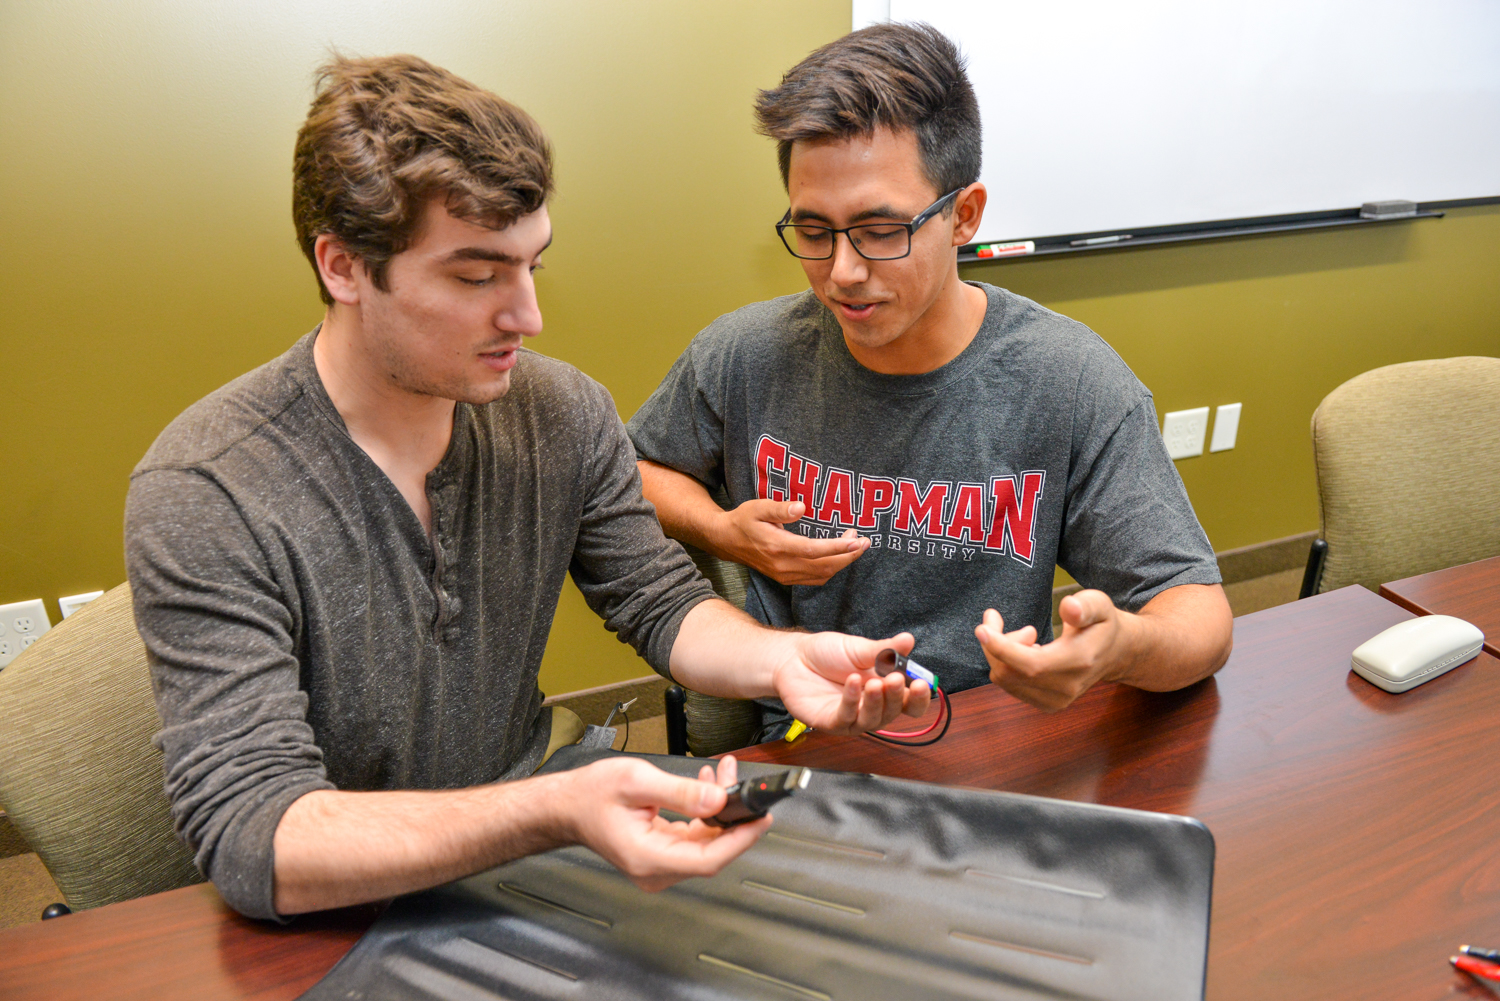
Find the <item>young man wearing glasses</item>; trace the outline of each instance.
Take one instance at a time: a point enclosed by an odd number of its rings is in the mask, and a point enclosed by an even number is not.
[[[767,624],[879,636],[899,627],[917,635],[915,655],[954,691],[991,681],[1042,709],[1062,709],[1100,679],[1156,690],[1175,690],[1217,671],[1230,653],[1231,619],[1214,556],[1163,445],[1149,393],[1114,352],[1088,328],[997,287],[960,280],[955,248],[973,240],[985,206],[978,106],[954,44],[927,26],[881,25],[854,32],[813,53],[756,103],[760,131],[776,140],[790,207],[776,229],[809,278],[808,292],[742,308],[701,331],[630,425],[646,492],[668,534],[752,569],[747,609]],[[1061,602],[1062,636],[1052,639],[1050,596],[1055,563],[1088,588]],[[763,738],[782,733],[790,718],[771,705]],[[727,511],[709,492],[727,494]]]

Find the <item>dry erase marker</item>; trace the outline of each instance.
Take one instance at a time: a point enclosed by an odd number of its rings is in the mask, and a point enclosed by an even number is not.
[[[1035,249],[1034,241],[1019,241],[1008,243],[999,243],[979,246],[976,250],[976,256],[983,259],[1031,254]]]
[[[1488,962],[1500,964],[1500,950],[1478,948],[1465,944],[1460,947],[1460,953]]]

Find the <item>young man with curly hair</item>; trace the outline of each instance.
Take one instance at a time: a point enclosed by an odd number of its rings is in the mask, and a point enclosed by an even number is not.
[[[1230,653],[1231,621],[1215,559],[1159,435],[1150,394],[1109,346],[1087,328],[1001,288],[959,278],[956,249],[973,240],[985,208],[978,104],[953,42],[929,26],[888,23],[851,33],[809,55],[756,103],[760,131],[775,140],[790,206],[777,231],[808,277],[809,291],[728,313],[699,334],[630,424],[646,492],[668,534],[752,570],[746,608],[763,623],[880,636],[897,623],[917,636],[916,656],[954,691],[990,682],[1043,709],[1061,709],[1101,679],[1162,691],[1182,687],[1217,671]],[[1061,602],[1062,636],[1051,638],[1053,565],[1061,565],[1087,588]],[[791,718],[771,703],[762,738],[783,733]]]
[[[284,354],[194,404],[164,431],[134,472],[127,505],[127,560],[139,629],[151,658],[168,792],[179,831],[228,902],[246,915],[270,917],[379,899],[441,883],[528,854],[575,842],[591,847],[648,890],[719,869],[765,832],[767,819],[720,833],[700,821],[666,823],[659,806],[699,819],[723,809],[732,760],[689,781],[625,758],[531,778],[554,738],[536,678],[564,575],[570,573],[593,609],[659,671],[697,689],[740,698],[776,695],[820,728],[854,734],[926,710],[929,692],[872,670],[881,646],[910,650],[909,634],[885,640],[768,630],[715,596],[677,544],[666,539],[640,491],[634,452],[605,389],[572,368],[522,347],[543,328],[532,275],[550,241],[551,154],[539,127],[520,109],[419,59],[404,56],[329,63],[295,147],[293,218],[328,308],[323,322]]]

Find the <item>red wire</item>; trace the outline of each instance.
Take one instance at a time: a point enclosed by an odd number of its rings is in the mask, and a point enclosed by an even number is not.
[[[935,730],[943,718],[944,711],[948,710],[947,696],[941,688],[936,688],[940,701],[939,711],[932,724],[922,730],[904,731],[896,731],[878,730],[873,732],[881,736],[901,738],[910,738],[923,736]]]

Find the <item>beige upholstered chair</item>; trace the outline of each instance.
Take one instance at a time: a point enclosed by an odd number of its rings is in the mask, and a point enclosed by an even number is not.
[[[176,837],[164,791],[161,753],[150,741],[159,728],[144,648],[135,629],[129,586],[123,584],[85,606],[46,634],[0,673],[0,706],[4,707],[4,723],[0,727],[0,799],[11,821],[38,855],[75,911],[201,882],[191,851]]]
[[[1320,593],[1357,583],[1376,590],[1380,583],[1500,555],[1500,358],[1463,357],[1398,364],[1372,370],[1342,384],[1325,398],[1312,417],[1312,433],[1320,496],[1321,538],[1327,545],[1320,576],[1311,564],[1304,591]]]
[[[688,749],[694,756],[705,757],[744,747],[753,740],[761,725],[760,707],[754,702],[718,697],[684,689]],[[695,547],[684,544],[684,548],[719,595],[744,610],[750,571],[742,565],[722,560]]]
[[[74,911],[202,882],[189,848],[176,837],[164,789],[162,754],[150,741],[160,727],[150,683],[145,649],[136,632],[128,583],[84,606],[0,672],[0,702],[6,718],[0,729],[0,801],[17,830],[44,863]],[[553,736],[546,756],[583,735],[583,721],[564,707],[553,707]]]

